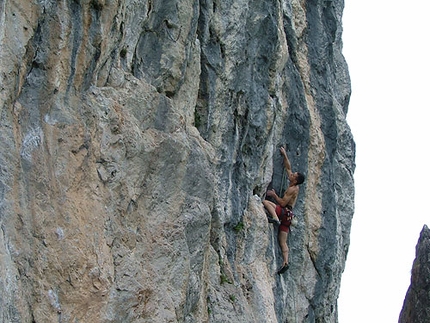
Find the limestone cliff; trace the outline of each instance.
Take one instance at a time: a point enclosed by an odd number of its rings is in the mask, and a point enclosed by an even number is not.
[[[278,0],[274,1],[216,0],[8,0],[0,2],[0,197],[0,322],[337,322],[337,298],[348,247],[354,196],[353,178],[355,146],[345,119],[350,93],[349,75],[341,50],[343,0]],[[267,188],[285,189],[279,147],[286,143],[293,169],[306,175],[295,210],[297,221],[289,237],[291,269],[283,275],[275,275],[281,261],[276,230],[267,221],[261,202]]]
[[[424,224],[416,249],[416,257],[413,264],[411,275],[411,284],[407,292],[399,319],[399,323],[424,323],[430,321],[430,239],[430,229]]]

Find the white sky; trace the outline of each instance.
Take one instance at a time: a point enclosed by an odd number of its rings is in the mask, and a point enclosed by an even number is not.
[[[352,95],[347,118],[352,130],[357,147],[355,180],[356,196],[355,213],[352,226],[351,241],[345,272],[342,277],[341,294],[338,302],[340,323],[397,323],[410,280],[410,273],[415,255],[415,248],[424,223],[430,226],[430,172],[428,167],[430,140],[430,18],[430,0],[346,0],[343,21],[343,52],[348,62],[352,85]]]

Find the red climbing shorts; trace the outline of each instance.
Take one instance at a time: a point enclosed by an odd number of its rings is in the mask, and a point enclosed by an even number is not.
[[[279,229],[281,231],[289,233],[289,228],[291,224],[292,217],[294,216],[292,211],[288,208],[287,207],[283,208],[279,205],[276,205],[275,211],[281,223]]]

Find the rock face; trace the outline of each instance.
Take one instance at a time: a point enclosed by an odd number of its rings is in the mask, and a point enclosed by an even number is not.
[[[399,319],[399,323],[422,323],[430,321],[430,239],[430,229],[424,224],[416,249],[416,257],[413,264],[411,278],[411,284],[407,292]]]
[[[353,179],[355,147],[346,119],[350,90],[349,74],[341,50],[343,0],[220,1],[216,0],[17,0],[0,2],[0,168],[0,322],[337,322],[337,299],[349,243],[354,194]],[[275,229],[268,222],[261,202],[267,188],[286,189],[279,147],[286,143],[293,169],[306,175],[295,210],[297,221],[290,234],[290,270],[282,276],[275,275],[282,261]]]

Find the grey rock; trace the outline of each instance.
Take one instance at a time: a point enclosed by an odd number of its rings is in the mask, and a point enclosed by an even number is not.
[[[355,145],[346,120],[350,91],[348,70],[342,52],[342,1],[313,1],[283,0],[279,2],[253,1],[130,0],[32,1],[1,2],[0,27],[0,228],[0,322],[10,322],[337,322],[337,298],[349,245],[349,236],[354,207]],[[274,227],[268,223],[261,201],[267,188],[286,189],[279,147],[285,144],[294,169],[307,175],[295,209],[297,221],[290,234],[290,268],[283,276],[275,275],[282,259]]]
[[[407,323],[411,322],[422,323],[430,321],[430,306],[429,308],[430,300],[430,231],[426,224],[423,226],[416,248],[416,257],[413,263],[411,275],[411,284],[406,294],[402,310],[401,311],[399,319],[399,323]]]

